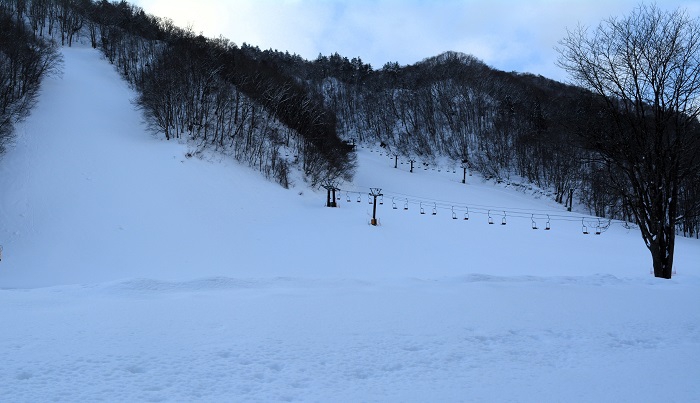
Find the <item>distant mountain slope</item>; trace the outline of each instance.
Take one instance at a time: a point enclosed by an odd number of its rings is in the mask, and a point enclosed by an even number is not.
[[[206,38],[174,25],[172,21],[145,13],[141,8],[127,2],[57,2],[25,1],[0,4],[19,20],[24,19],[37,36],[52,35],[64,45],[89,41],[92,47],[101,49],[123,78],[138,90],[137,102],[150,129],[169,138],[184,138],[198,145],[196,152],[205,148],[227,153],[286,188],[297,171],[312,188],[326,182],[351,179],[355,169],[355,155],[347,142],[371,145],[383,144],[390,152],[430,165],[445,157],[497,181],[520,180],[550,191],[555,201],[568,207],[583,206],[590,214],[630,221],[636,220],[614,178],[622,175],[617,168],[607,166],[583,139],[590,130],[606,130],[612,123],[592,94],[579,88],[527,73],[498,71],[472,56],[451,51],[405,66],[389,61],[379,69],[363,62],[359,56],[351,58],[335,53],[309,61],[287,51],[262,50],[252,44],[235,44],[235,38]],[[700,237],[700,175],[687,175],[679,186],[677,231],[685,236]]]
[[[191,150],[179,142],[168,142],[148,134],[140,116],[130,101],[135,95],[98,52],[88,48],[64,48],[65,76],[48,80],[36,110],[20,129],[16,146],[0,162],[1,239],[5,250],[0,267],[0,286],[7,287],[99,282],[124,278],[190,279],[205,276],[303,276],[340,278],[402,276],[448,276],[474,272],[496,275],[529,274],[571,275],[603,272],[619,275],[638,275],[646,270],[647,254],[638,235],[616,224],[601,236],[581,236],[582,216],[568,214],[556,203],[536,199],[525,193],[468,176],[468,185],[461,184],[461,171],[417,169],[412,175],[405,164],[394,170],[392,157],[359,148],[360,163],[355,182],[342,184],[338,209],[322,208],[326,195],[300,187],[293,191],[282,189],[253,173],[216,154],[204,153],[202,159],[186,157]],[[372,211],[366,196],[370,186],[382,188],[385,195],[378,212],[382,228],[366,226]],[[681,270],[691,270],[693,258],[700,258],[692,240],[680,240],[677,260]],[[542,227],[550,214],[552,231],[531,230],[531,213]],[[507,225],[487,225],[487,209],[499,223],[506,211]],[[437,205],[437,216],[418,214],[420,200],[428,213]],[[450,203],[458,210],[460,220],[451,220]],[[462,220],[463,211],[471,206],[471,221]],[[594,229],[598,221],[585,217],[585,224]],[[404,199],[410,199],[410,210],[403,211]],[[392,200],[401,208],[391,209]]]

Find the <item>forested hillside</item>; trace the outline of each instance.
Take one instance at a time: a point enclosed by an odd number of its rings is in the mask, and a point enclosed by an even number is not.
[[[69,47],[78,39],[89,40],[93,47],[101,49],[107,58],[140,95],[136,102],[154,131],[164,134],[167,139],[175,138],[191,142],[197,149],[212,148],[222,151],[255,168],[284,186],[288,186],[290,165],[298,166],[313,186],[321,180],[351,179],[354,166],[354,158],[350,147],[337,137],[334,113],[324,106],[320,96],[292,77],[284,74],[273,64],[260,62],[225,39],[212,40],[174,26],[171,21],[148,15],[139,8],[125,2],[59,1],[3,2],[3,12],[31,25],[35,37],[50,37]]]
[[[447,156],[453,165],[475,170],[494,180],[534,185],[551,192],[558,203],[582,205],[597,216],[618,218],[632,222],[637,220],[624,201],[620,187],[622,174],[591,150],[596,146],[587,140],[591,132],[606,132],[605,127],[615,123],[597,98],[583,89],[530,74],[508,73],[493,69],[471,56],[453,52],[448,52],[408,66],[388,63],[376,72],[358,58],[349,60],[336,54],[329,57],[319,56],[311,65],[305,78],[324,94],[326,104],[338,115],[338,129],[342,136],[355,138],[361,143],[384,144],[394,155],[423,164],[432,164]],[[683,180],[679,194],[679,232],[689,236],[697,236],[700,228],[700,172]],[[267,53],[271,57],[285,62],[285,55]],[[627,148],[632,144],[620,144],[619,148]],[[292,66],[289,71],[300,71]]]
[[[27,22],[35,37],[50,36],[69,47],[78,37],[100,49],[140,94],[136,102],[151,128],[166,137],[187,140],[198,150],[208,148],[227,153],[257,169],[283,186],[288,186],[290,169],[300,169],[311,185],[352,178],[355,163],[351,143],[382,146],[397,157],[425,167],[448,161],[451,166],[476,171],[493,180],[535,185],[566,206],[579,205],[599,216],[636,221],[611,177],[616,175],[582,139],[587,131],[611,123],[592,95],[584,90],[531,74],[499,71],[468,55],[451,51],[404,67],[390,62],[376,70],[358,57],[350,59],[336,53],[309,61],[285,51],[263,50],[247,44],[238,45],[224,38],[207,38],[176,26],[169,20],[153,16],[126,2],[60,1],[2,1],[3,13],[14,18],[11,23]],[[700,229],[700,173],[685,179],[681,185],[679,205],[679,232],[697,237]]]
[[[59,59],[55,44],[37,38],[36,33],[29,29],[24,20],[23,13],[13,12],[13,8],[0,1],[0,155],[4,150],[5,146],[12,140],[14,124],[29,114],[35,102],[42,80],[46,75],[56,71]]]

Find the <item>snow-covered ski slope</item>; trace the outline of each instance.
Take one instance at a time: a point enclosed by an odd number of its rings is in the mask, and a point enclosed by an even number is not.
[[[0,243],[4,247],[0,270],[0,401],[583,401],[700,401],[700,241],[678,238],[675,279],[660,281],[649,275],[650,259],[638,233],[615,223],[601,235],[582,235],[580,221],[553,202],[473,177],[461,185],[461,173],[417,169],[413,175],[378,150],[358,149],[359,167],[354,184],[343,184],[338,208],[324,208],[325,192],[308,191],[301,182],[287,191],[224,157],[186,158],[187,146],[149,134],[130,101],[135,95],[97,51],[85,48],[64,49],[64,75],[45,82],[39,104],[19,130],[16,144],[0,160]],[[370,187],[380,187],[386,195],[378,210],[381,226],[368,226],[372,208],[366,197]],[[489,225],[481,208],[490,209],[496,225]],[[543,230],[547,213],[552,217],[550,231]],[[469,221],[462,220],[467,206],[472,207]],[[432,216],[433,203],[439,203],[438,215]],[[534,213],[539,229],[530,228]],[[452,204],[460,214],[452,220]],[[506,210],[507,225],[499,225]],[[418,214],[421,200],[426,214]]]

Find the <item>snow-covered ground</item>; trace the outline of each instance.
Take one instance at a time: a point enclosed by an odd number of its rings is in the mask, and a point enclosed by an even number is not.
[[[461,185],[461,173],[417,169],[413,175],[378,150],[360,149],[356,182],[342,185],[338,208],[324,208],[325,192],[313,192],[297,181],[295,189],[285,190],[224,157],[186,158],[187,146],[148,134],[130,101],[135,95],[96,51],[85,48],[64,49],[64,76],[46,81],[38,106],[18,131],[16,146],[0,159],[0,243],[4,248],[0,269],[0,401],[582,401],[700,401],[700,241],[678,238],[675,279],[659,281],[649,274],[650,259],[638,233],[616,222],[600,235],[582,235],[580,215],[567,213],[551,201],[472,177]],[[366,197],[370,187],[380,187],[386,195],[378,209],[381,227],[368,226],[372,208]],[[496,225],[489,225],[484,211],[490,209]],[[471,206],[470,221],[462,220],[466,208]],[[451,205],[455,205],[459,219],[452,220]],[[543,230],[549,213],[552,230]],[[505,210],[508,225],[499,225]],[[532,216],[540,229],[530,228]]]

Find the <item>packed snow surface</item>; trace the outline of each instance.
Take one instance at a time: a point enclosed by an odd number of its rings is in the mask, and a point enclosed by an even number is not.
[[[131,101],[136,96],[97,51],[86,48],[64,48],[64,74],[45,81],[39,104],[18,131],[17,143],[0,159],[0,324],[0,402],[67,401],[544,401],[617,402],[700,401],[700,241],[678,238],[673,280],[659,280],[650,275],[650,258],[637,231],[615,222],[599,236],[592,232],[598,221],[570,213],[533,190],[469,178],[464,186],[460,169],[417,169],[413,174],[377,148],[359,148],[355,183],[342,184],[337,208],[324,208],[325,192],[309,190],[299,178],[289,191],[261,178],[259,174],[220,155],[209,153],[187,158],[190,146],[148,133]],[[369,187],[383,188],[383,204],[376,206],[381,226],[368,226],[373,207],[368,201]],[[543,230],[549,213],[552,230]],[[591,226],[591,234],[582,234],[582,225]],[[488,209],[496,224],[488,225]],[[462,219],[471,205],[470,220]],[[452,220],[452,205],[460,214]]]

